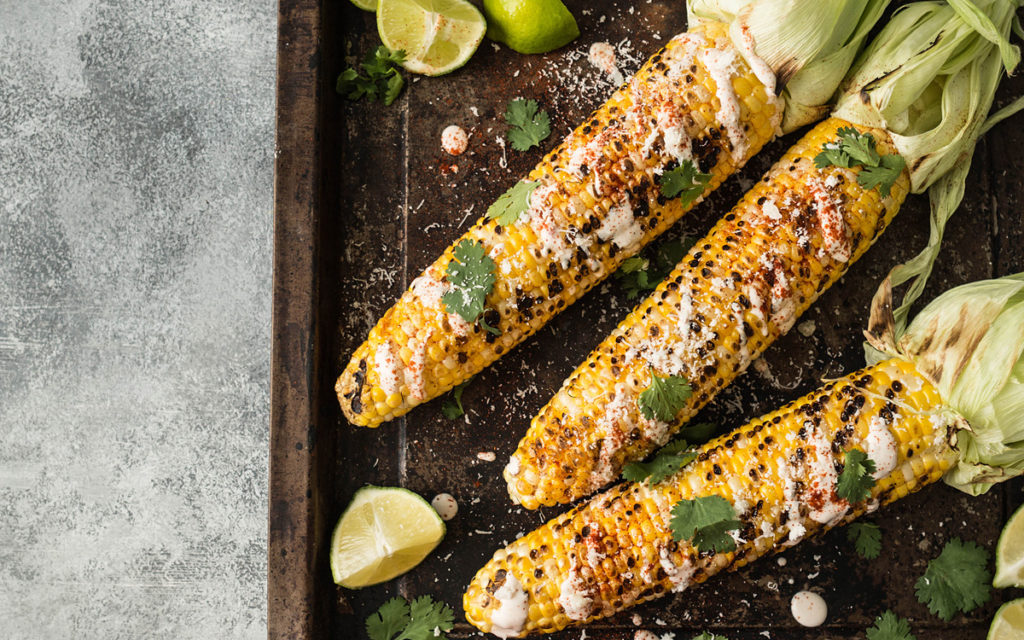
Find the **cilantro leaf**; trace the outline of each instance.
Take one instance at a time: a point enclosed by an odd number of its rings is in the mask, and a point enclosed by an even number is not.
[[[987,601],[990,596],[991,575],[987,568],[989,554],[985,549],[970,541],[965,543],[954,537],[945,546],[939,556],[930,562],[924,574],[915,584],[916,595],[920,602],[927,605],[930,611],[946,621],[951,620],[957,612],[969,612]]]
[[[717,553],[735,550],[735,540],[726,532],[742,528],[742,524],[736,517],[735,509],[729,501],[719,495],[712,495],[691,500],[683,499],[675,504],[671,511],[671,526],[674,540],[691,540],[698,551],[713,551]]]
[[[350,100],[356,100],[366,97],[372,101],[380,100],[387,106],[394,102],[404,85],[404,80],[397,68],[405,59],[405,52],[401,50],[393,51],[382,45],[368,54],[360,66],[366,73],[365,77],[355,69],[350,67],[340,74],[336,83],[336,91]]]
[[[881,531],[877,524],[865,522],[855,522],[850,524],[847,530],[847,536],[849,541],[853,543],[857,553],[862,557],[866,559],[874,559],[879,556],[881,548]]]
[[[531,196],[534,190],[539,186],[539,182],[521,180],[500,196],[488,209],[487,218],[497,220],[500,225],[507,226],[517,221],[521,214],[529,209]]]
[[[452,609],[442,602],[434,602],[430,596],[422,596],[412,601],[410,608],[411,620],[402,633],[396,640],[434,640],[434,638],[447,638],[442,632],[450,631],[453,627],[454,616]],[[435,628],[439,631],[435,635]]]
[[[689,446],[685,440],[679,439],[670,442],[660,449],[650,462],[630,462],[623,470],[623,479],[635,482],[647,480],[652,484],[658,483],[676,472],[697,457],[697,453],[689,450]]]
[[[888,197],[891,187],[901,174],[905,167],[905,160],[898,154],[881,155],[877,152],[875,139],[868,133],[860,133],[853,127],[838,128],[839,140],[825,143],[821,152],[814,158],[815,168],[822,169],[831,165],[846,168],[858,165],[862,168],[857,177],[858,183],[868,189],[878,186],[882,197]]]
[[[514,99],[508,104],[505,115],[506,120],[510,126],[508,137],[514,149],[524,151],[536,146],[550,135],[550,123],[548,114],[539,108],[535,100]]]
[[[658,377],[655,373],[652,366],[650,370],[651,380],[650,385],[640,394],[637,404],[642,415],[649,420],[656,419],[665,422],[673,420],[678,412],[683,408],[692,394],[692,389],[687,380],[679,376]]]
[[[685,160],[677,167],[662,174],[658,179],[662,195],[670,199],[679,196],[684,206],[689,206],[702,194],[711,177],[710,175],[699,172],[695,164],[689,160]]]
[[[465,239],[457,244],[453,251],[454,259],[447,265],[446,276],[448,281],[454,289],[442,295],[442,299],[446,312],[459,314],[466,322],[473,323],[483,314],[485,297],[492,291],[495,280],[495,262],[487,255],[483,243]]]
[[[870,133],[859,133],[854,127],[842,127],[837,132],[842,142],[842,148],[854,162],[866,166],[876,166],[880,157],[875,148],[875,140]]]
[[[405,629],[410,620],[410,608],[407,602],[401,597],[396,597],[387,601],[374,613],[367,617],[365,622],[366,630],[372,640],[392,640],[396,634]]]
[[[868,189],[879,186],[881,195],[886,198],[890,193],[891,187],[905,168],[905,161],[901,156],[889,154],[881,157],[880,165],[876,167],[866,167],[857,175],[858,183]]]
[[[695,423],[693,424],[688,424],[680,430],[679,435],[684,438],[689,442],[695,444],[702,444],[710,439],[713,434],[717,431],[718,425],[714,423]]]
[[[837,481],[836,494],[852,503],[859,502],[866,499],[870,496],[870,490],[875,484],[875,480],[872,476],[876,469],[875,463],[862,451],[858,449],[852,449],[845,454],[845,466]]]
[[[462,403],[462,398],[463,392],[472,379],[469,379],[453,388],[450,397],[446,398],[441,407],[442,414],[449,420],[453,420],[463,416],[465,412]]]
[[[695,239],[671,240],[660,243],[655,250],[644,252],[648,257],[635,256],[625,259],[615,274],[616,278],[626,291],[627,299],[636,299],[643,291],[654,290],[667,277],[695,243]]]
[[[710,633],[705,631],[698,635],[699,636],[695,636],[690,640],[728,640],[725,637]]]
[[[867,629],[866,634],[867,640],[916,640],[915,636],[910,633],[910,626],[908,621],[895,615],[891,610],[887,610],[880,616],[875,619],[873,626]]]

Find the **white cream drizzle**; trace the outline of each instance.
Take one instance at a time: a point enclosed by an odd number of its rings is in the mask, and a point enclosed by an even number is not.
[[[377,373],[382,390],[389,395],[398,393],[400,389],[400,380],[399,375],[402,369],[402,363],[392,341],[389,339],[377,348],[374,354],[374,367]]]
[[[643,230],[634,215],[628,195],[623,193],[622,199],[611,207],[597,232],[598,237],[603,241],[611,240],[617,246],[624,249],[628,249],[642,240],[643,236]]]
[[[530,207],[526,213],[520,216],[520,221],[525,220],[529,225],[540,242],[540,251],[544,257],[548,257],[561,264],[563,269],[568,267],[574,252],[572,247],[565,237],[565,230],[558,219],[555,210],[550,201],[552,195],[557,189],[557,185],[553,183],[541,185],[534,190],[530,198]]]
[[[876,481],[890,474],[895,468],[898,462],[897,442],[883,419],[874,415],[869,422],[867,435],[864,441],[865,453],[876,464],[876,471],[871,475]]]
[[[507,572],[504,584],[494,593],[494,597],[500,604],[491,617],[491,628],[489,632],[501,638],[506,638],[519,635],[524,628],[528,613],[528,595],[520,582],[511,572]]]
[[[787,333],[792,327],[796,319],[796,308],[788,278],[780,262],[776,261],[773,268],[774,282],[771,291],[771,320],[781,334]]]
[[[560,584],[558,602],[569,619],[576,621],[584,621],[593,614],[595,608],[594,597],[592,589],[588,588],[584,579],[580,572],[580,568],[574,557],[567,577]]]
[[[704,49],[703,54],[704,65],[715,82],[717,96],[720,106],[717,116],[719,123],[724,126],[732,147],[732,155],[734,162],[739,163],[743,161],[748,148],[748,141],[741,124],[741,112],[739,100],[732,83],[732,79],[738,69],[739,60],[736,51],[731,49]]]
[[[688,558],[684,557],[682,565],[676,565],[673,561],[671,555],[667,549],[662,547],[659,553],[659,562],[672,584],[672,592],[680,592],[684,590],[689,586],[696,569],[692,561]]]
[[[442,296],[452,290],[450,283],[442,282],[435,275],[434,266],[430,268],[412,282],[410,286],[411,291],[419,300],[423,307],[439,310],[440,315],[446,316],[449,324],[455,333],[460,336],[466,336],[471,328],[470,324],[457,314],[447,313],[444,309]],[[508,260],[497,261],[504,267],[509,264]]]
[[[404,378],[411,397],[415,400],[421,401],[426,400],[425,383],[426,352],[434,329],[430,329],[422,339],[414,339],[408,343],[412,353],[410,360],[404,371]]]
[[[811,490],[822,496],[824,502],[820,508],[811,510],[808,515],[811,520],[830,526],[836,523],[847,513],[849,506],[845,500],[833,500],[834,488],[837,482],[838,475],[836,471],[830,442],[823,428],[814,426],[812,422],[806,421],[803,426],[809,433],[809,444],[815,449],[815,455],[807,456]]]
[[[773,69],[761,58],[756,55],[756,43],[748,27],[744,26],[741,29],[741,40],[740,47],[744,58],[759,81],[764,85],[769,103],[773,105],[774,111],[771,123],[777,135],[781,135],[780,127],[784,111],[782,101],[776,94],[777,86],[777,78]]]

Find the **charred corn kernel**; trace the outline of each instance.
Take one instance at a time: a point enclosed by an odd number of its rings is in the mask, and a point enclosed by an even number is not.
[[[518,597],[526,597],[527,615],[520,629],[512,629],[512,636],[556,631],[567,626],[612,615],[631,606],[700,583],[721,570],[738,568],[771,551],[778,551],[862,515],[938,479],[955,463],[956,455],[949,444],[947,430],[960,419],[944,408],[938,391],[905,360],[888,360],[840,379],[799,400],[705,444],[693,462],[659,484],[623,483],[558,517],[495,554],[468,585],[463,602],[467,620],[485,632],[492,631],[495,612]],[[730,502],[743,526],[736,533],[736,550],[728,553],[699,552],[687,541],[674,541],[670,526],[671,510],[679,500],[718,495]],[[863,450],[876,463],[875,484],[867,500],[852,504],[835,494],[837,471],[852,448]],[[502,587],[520,585],[520,590]]]
[[[910,187],[905,170],[886,197],[857,183],[857,169],[815,168],[814,159],[824,143],[838,139],[837,130],[851,124],[831,117],[804,136],[683,259],[673,272],[594,350],[532,422],[504,472],[512,499],[529,508],[571,502],[587,495],[615,479],[627,461],[641,459],[668,440],[676,430],[793,325],[798,316],[872,244],[898,210]],[[644,419],[637,405],[639,395],[650,385],[650,366],[661,376],[674,375],[686,378],[694,392],[672,423]],[[887,132],[865,128],[875,136],[880,154],[895,153]]]
[[[344,413],[353,424],[375,426],[402,414],[471,377],[528,336],[604,278],[687,211],[679,199],[667,200],[661,194],[657,176],[681,162],[690,161],[711,176],[704,193],[714,189],[774,137],[783,107],[756,76],[729,40],[725,24],[708,22],[671,41],[639,70],[635,77],[545,157],[527,178],[538,184],[530,200],[530,209],[507,227],[482,217],[462,238],[481,242],[497,265],[495,286],[486,300],[485,321],[502,333],[500,337],[445,312],[441,298],[452,287],[444,278],[455,244],[417,278],[397,303],[383,315],[365,343],[357,348],[335,387]],[[425,340],[446,353],[426,352],[432,361],[455,362],[450,380],[433,378],[430,367],[418,372],[409,368],[410,358]],[[401,392],[404,402],[381,411],[372,390],[382,384],[388,396]],[[719,82],[745,90],[737,99],[738,109],[721,104]],[[730,65],[707,65],[704,57],[711,54],[733,59]],[[401,363],[389,355],[400,350]]]

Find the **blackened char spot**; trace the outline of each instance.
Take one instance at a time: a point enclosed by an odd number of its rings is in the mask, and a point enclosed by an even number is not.
[[[718,155],[718,148],[711,139],[704,137],[693,140],[693,154],[697,160],[698,170],[703,173],[709,173],[717,163]]]

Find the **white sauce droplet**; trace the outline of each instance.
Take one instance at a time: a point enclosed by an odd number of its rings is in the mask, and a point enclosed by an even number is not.
[[[455,156],[460,155],[466,151],[468,144],[468,134],[460,127],[456,125],[450,125],[443,130],[441,138],[441,145],[443,150],[449,154]]]
[[[588,54],[588,58],[591,64],[609,76],[609,81],[616,85],[620,85],[624,82],[624,78],[621,72],[616,65],[616,53],[614,47],[610,44],[606,42],[597,42],[591,45]]]
[[[448,521],[455,517],[458,511],[458,505],[456,500],[451,494],[445,493],[440,493],[431,500],[431,505],[444,521]]]
[[[791,602],[791,609],[794,619],[801,625],[807,627],[817,627],[824,623],[827,616],[827,606],[823,598],[818,594],[808,591],[801,591],[794,595]]]
[[[500,638],[506,638],[519,635],[522,631],[526,621],[528,612],[528,595],[522,585],[512,573],[508,571],[504,584],[495,592],[494,597],[500,604],[491,617],[491,633]]]

